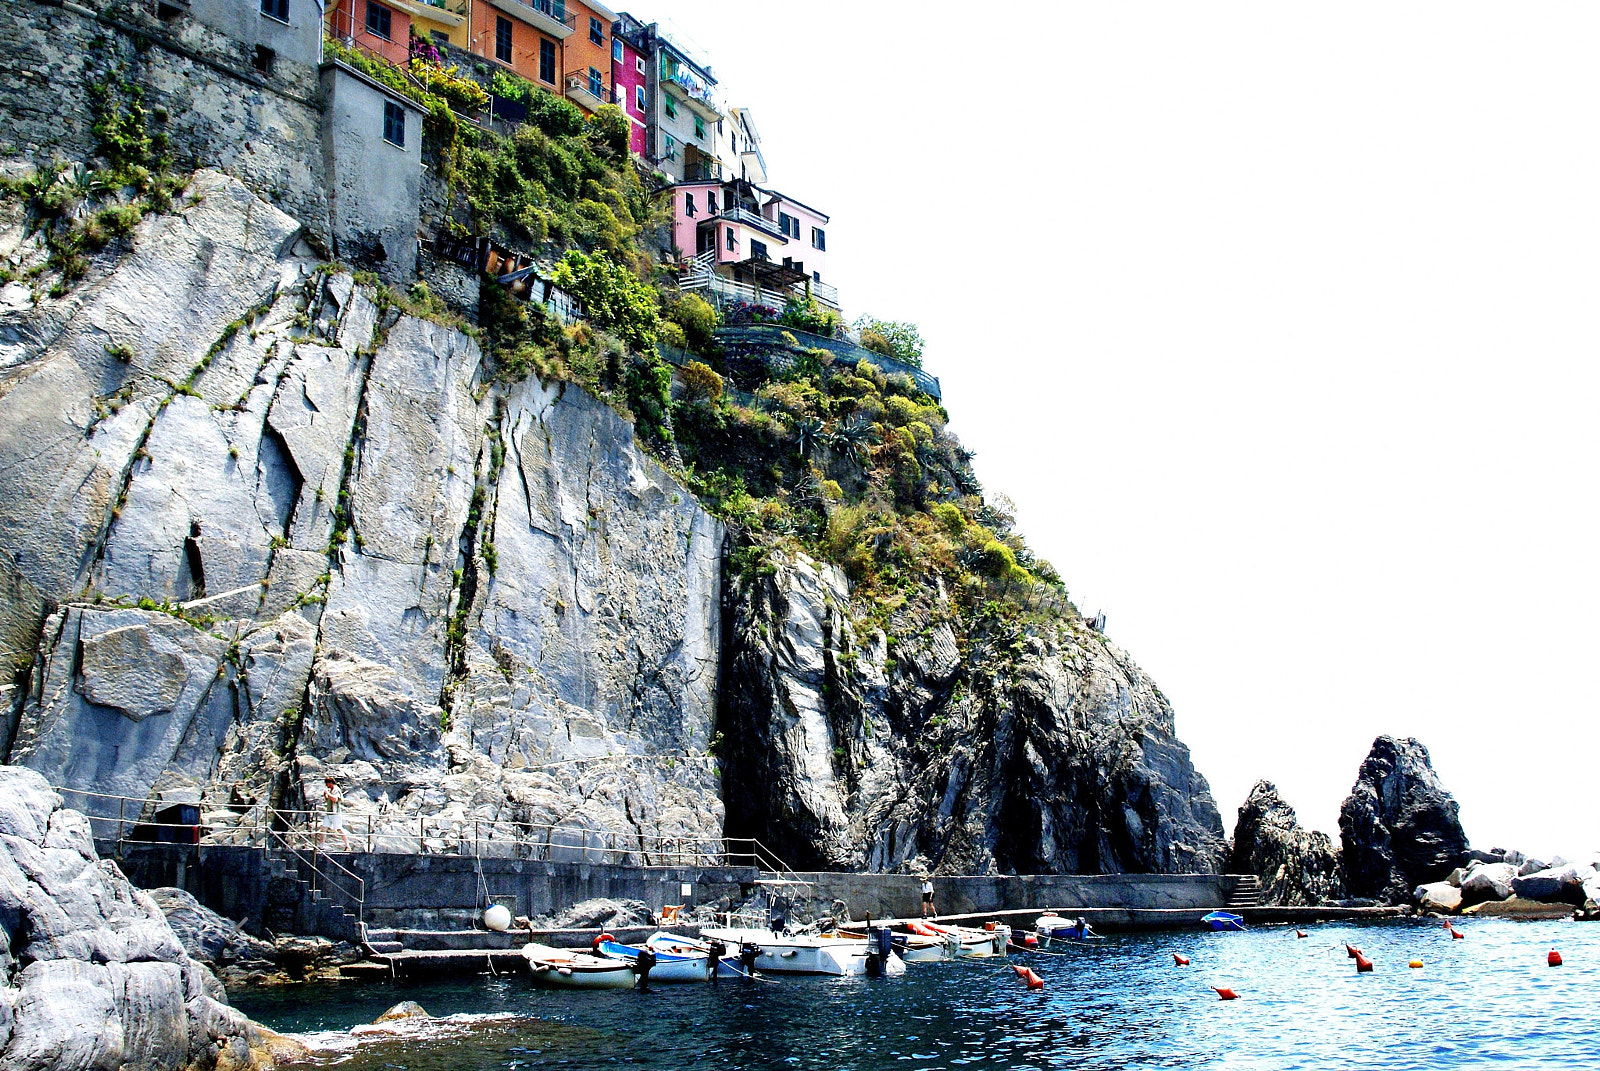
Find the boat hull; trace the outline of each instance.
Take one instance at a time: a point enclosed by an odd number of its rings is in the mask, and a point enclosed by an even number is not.
[[[647,979],[648,983],[690,983],[707,981],[709,972],[709,958],[706,954],[689,951],[682,953],[669,952],[652,947],[651,951],[656,955],[657,961],[650,970]],[[627,961],[636,965],[639,948],[613,942],[602,942],[597,949],[603,955]]]
[[[635,984],[635,973],[631,964],[626,961],[563,950],[529,943],[523,950],[524,958],[528,960],[533,980],[536,984],[559,988],[584,989],[611,989],[632,988]]]
[[[770,931],[749,929],[703,930],[703,937],[723,941],[734,949],[748,942],[761,947],[753,965],[759,973],[780,974],[844,976],[863,976],[870,972],[866,941],[841,938],[803,937],[778,935]],[[891,955],[883,966],[883,973],[889,977],[904,974],[905,965],[898,955]]]

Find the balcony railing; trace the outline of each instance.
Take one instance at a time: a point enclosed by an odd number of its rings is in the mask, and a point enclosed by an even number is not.
[[[606,86],[603,81],[597,87],[586,69],[566,73],[564,81],[568,97],[580,97],[580,102],[592,109],[606,103],[618,103],[618,95],[614,88]]]
[[[787,242],[788,236],[782,233],[776,220],[769,219],[755,212],[738,205],[730,207],[723,212],[719,218],[732,222],[755,226],[765,230],[781,242]]]
[[[688,182],[699,181],[719,181],[722,177],[722,168],[719,160],[703,158],[685,165],[684,176],[684,181]]]
[[[543,27],[551,30],[554,36],[564,39],[576,31],[576,16],[567,13],[564,0],[490,0],[497,6],[514,14],[522,15],[531,14],[549,25]],[[541,25],[537,20],[534,25]]]

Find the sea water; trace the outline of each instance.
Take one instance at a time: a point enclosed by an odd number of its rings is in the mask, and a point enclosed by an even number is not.
[[[1466,937],[1456,941],[1438,920],[1308,926],[1303,940],[1289,927],[1263,927],[1236,934],[1178,931],[1120,936],[1064,949],[1065,955],[911,964],[905,976],[891,979],[780,978],[653,987],[651,992],[536,990],[525,973],[420,983],[344,983],[235,993],[236,1005],[261,1022],[311,1042],[322,1060],[350,1070],[421,1071],[607,1067],[767,1069],[1230,1068],[1252,1069],[1337,1068],[1600,1067],[1600,923],[1456,921]],[[417,1000],[436,1019],[405,1024],[399,1034],[349,1032],[400,1000]],[[1010,965],[1029,965],[1046,981],[1043,991],[1027,990]],[[1358,974],[1345,943],[1356,945],[1376,964],[1373,972]],[[1235,989],[1240,999],[1222,1002],[1212,986]],[[1564,965],[1547,966],[1549,950],[1560,950]],[[1174,964],[1173,951],[1190,958],[1188,967]]]

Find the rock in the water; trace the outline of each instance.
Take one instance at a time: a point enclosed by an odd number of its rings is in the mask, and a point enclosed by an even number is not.
[[[1487,901],[1498,901],[1507,899],[1513,892],[1513,882],[1517,877],[1516,868],[1508,863],[1489,863],[1473,866],[1462,880],[1460,887],[1464,903],[1469,905]]]
[[[419,1003],[407,1000],[396,1004],[388,1009],[374,1020],[374,1024],[413,1018],[430,1018],[429,1014]]]
[[[1446,914],[1454,913],[1461,907],[1463,900],[1462,889],[1446,881],[1426,884],[1414,890],[1414,896],[1420,909],[1424,911],[1431,911]]]
[[[1442,879],[1464,860],[1469,845],[1458,816],[1458,804],[1440,784],[1425,747],[1415,739],[1379,736],[1362,765],[1350,796],[1342,804],[1340,818],[1342,857],[1347,887],[1353,896],[1377,898],[1392,904],[1407,903],[1413,888]]]
[[[1505,901],[1488,901],[1463,909],[1462,914],[1477,916],[1529,920],[1546,920],[1570,918],[1574,915],[1575,907],[1565,904],[1552,904],[1513,896]]]
[[[1262,883],[1261,904],[1286,905],[1315,905],[1345,898],[1337,852],[1327,834],[1302,829],[1291,806],[1282,799],[1273,783],[1261,780],[1254,786],[1244,805],[1239,810],[1227,872],[1258,875]]]
[[[201,905],[192,895],[181,889],[168,887],[149,890],[149,894],[155,901],[190,957],[214,969],[235,964],[250,963],[265,966],[272,962],[275,954],[273,945],[244,932],[240,925]]]
[[[13,1071],[119,1069],[123,1071],[172,1071],[218,1067],[266,1069],[298,1046],[261,1029],[226,1004],[223,989],[205,966],[188,956],[154,900],[130,885],[112,863],[97,860],[87,818],[67,808],[38,773],[17,767],[0,766],[0,917],[10,938],[0,956],[0,996],[0,1070]]]
[[[1512,889],[1518,897],[1545,902],[1560,902],[1580,905],[1584,902],[1583,883],[1584,877],[1577,868],[1569,864],[1561,867],[1552,867],[1516,877],[1512,882]]]
[[[1519,876],[1528,876],[1549,869],[1550,865],[1533,857],[1525,857],[1518,868],[1518,872]]]

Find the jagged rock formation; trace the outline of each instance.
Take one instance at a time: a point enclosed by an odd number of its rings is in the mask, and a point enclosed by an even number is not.
[[[1326,834],[1301,828],[1293,808],[1280,796],[1275,785],[1268,781],[1257,781],[1239,812],[1226,871],[1231,873],[1256,874],[1262,881],[1261,903],[1275,905],[1314,905],[1345,898],[1338,851]]]
[[[1210,871],[1222,863],[1223,830],[1208,788],[1174,734],[1172,710],[1152,681],[1104,637],[1080,627],[1001,644],[989,636],[958,637],[936,607],[910,607],[893,621],[895,673],[889,672],[889,645],[882,631],[864,631],[850,619],[850,588],[838,568],[795,556],[776,560],[771,573],[736,582],[731,592],[719,728],[724,737],[724,787],[730,835],[756,836],[801,867],[892,869],[928,863],[948,873],[1033,872]]]
[[[52,1069],[260,1069],[274,1066],[274,1051],[290,1056],[305,1050],[256,1026],[227,1004],[223,988],[206,968],[188,956],[152,898],[130,886],[113,864],[97,860],[86,817],[68,808],[35,771],[0,766],[0,968],[0,1071]]]
[[[1343,864],[1347,886],[1352,896],[1373,898],[1396,904],[1409,903],[1416,887],[1443,879],[1466,859],[1469,844],[1458,818],[1458,804],[1439,782],[1425,747],[1416,740],[1379,736],[1359,771],[1357,781],[1341,808],[1340,825]]]
[[[207,826],[253,828],[270,808],[315,805],[324,775],[337,776],[349,801],[347,826],[373,829],[390,850],[471,833],[490,854],[528,823],[560,825],[567,836],[647,849],[655,836],[715,843],[725,832],[760,836],[794,864],[892,868],[927,863],[945,871],[1211,871],[1223,862],[1223,829],[1205,782],[1176,738],[1169,703],[1123,652],[1069,616],[1028,632],[958,624],[931,585],[879,625],[868,624],[838,569],[798,557],[725,581],[724,527],[635,440],[632,423],[572,384],[494,381],[469,333],[406,314],[344,272],[319,267],[293,221],[226,175],[199,172],[180,213],[146,218],[128,256],[102,259],[91,282],[38,304],[18,285],[0,291],[0,564],[0,652],[22,683],[8,693],[7,754],[61,785],[134,798],[200,799]]]
[[[721,804],[709,744],[714,710],[721,528],[687,491],[636,446],[631,425],[584,391],[530,381],[502,389],[488,382],[475,342],[462,332],[381,307],[347,275],[322,271],[295,242],[298,225],[222,174],[200,172],[182,213],[144,222],[133,253],[96,282],[36,308],[7,288],[0,345],[0,467],[9,508],[0,510],[0,573],[5,579],[0,655],[31,672],[11,711],[11,757],[63,785],[135,798],[201,793],[209,825],[255,824],[262,808],[317,802],[325,773],[340,777],[357,817],[366,814],[399,845],[424,813],[436,829],[473,821],[484,838],[510,834],[514,822],[695,838],[720,834]]]

